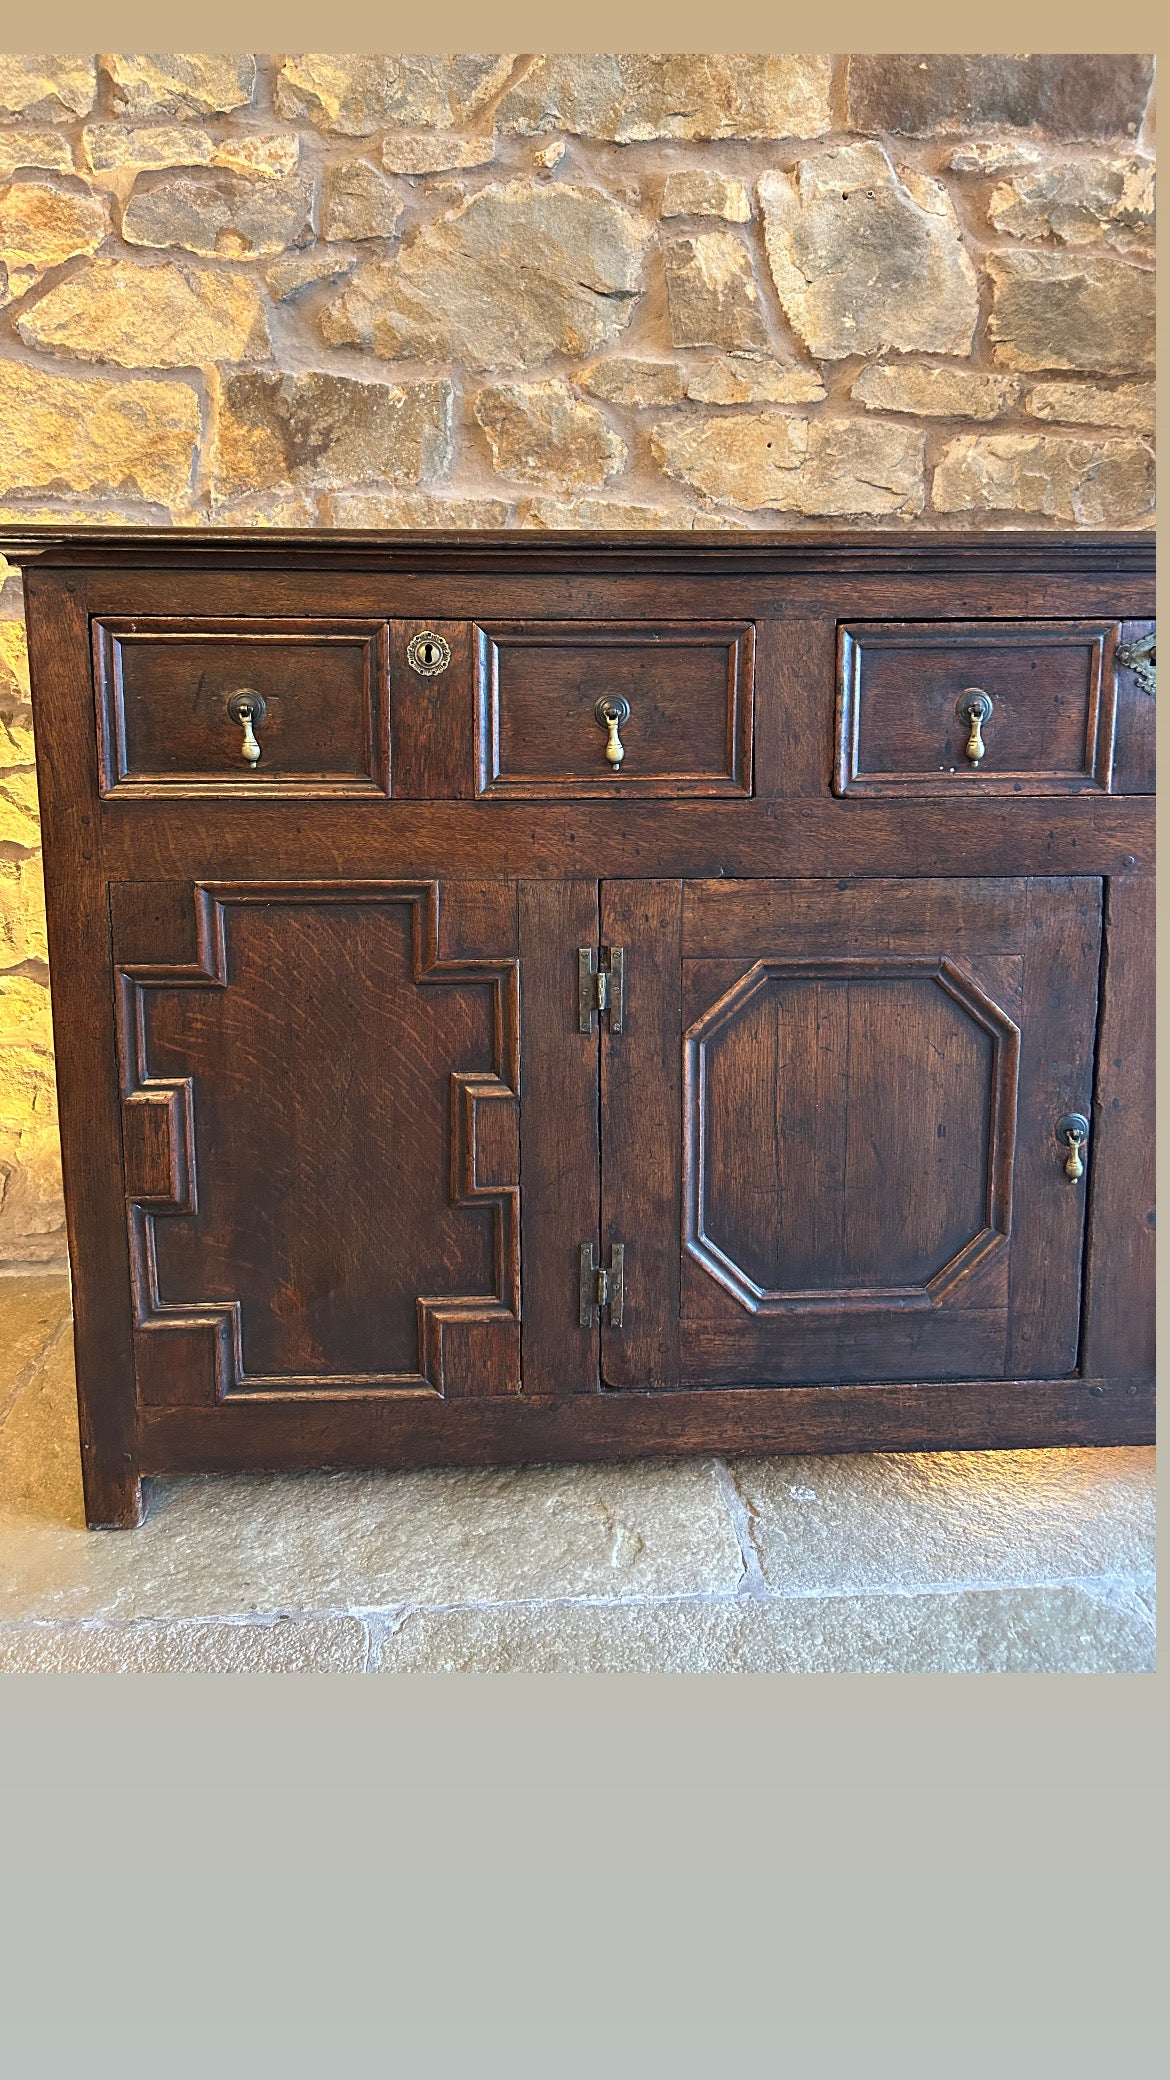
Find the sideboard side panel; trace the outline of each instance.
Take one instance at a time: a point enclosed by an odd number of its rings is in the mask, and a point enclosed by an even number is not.
[[[84,581],[62,570],[32,570],[25,575],[44,858],[51,985],[67,1222],[73,1277],[74,1331],[86,1514],[91,1526],[127,1527],[142,1521],[143,1501],[138,1467],[128,1244],[122,1204],[122,1145],[108,907],[101,855],[95,732]]]

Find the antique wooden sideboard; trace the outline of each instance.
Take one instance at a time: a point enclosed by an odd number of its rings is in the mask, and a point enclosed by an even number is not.
[[[145,1477],[163,1472],[532,1461],[694,1451],[825,1451],[1140,1441],[1152,1437],[1152,1125],[1153,549],[1147,535],[384,535],[28,529],[2,546],[25,569],[86,1492],[92,1524],[139,1522]]]

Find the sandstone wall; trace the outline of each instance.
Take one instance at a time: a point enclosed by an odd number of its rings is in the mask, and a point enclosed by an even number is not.
[[[0,54],[0,521],[53,516],[193,525],[779,527],[1147,526],[1153,514],[1153,192],[1150,60],[1141,57],[58,55]],[[35,790],[19,585],[0,562],[0,1262],[63,1254]]]

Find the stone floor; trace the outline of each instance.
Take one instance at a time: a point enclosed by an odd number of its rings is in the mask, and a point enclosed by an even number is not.
[[[1124,1672],[1153,1668],[1153,1451],[1137,1449],[687,1461],[504,1470],[177,1479],[156,1484],[151,1518],[138,1532],[87,1532],[81,1505],[67,1282],[60,1275],[0,1276],[0,1670],[11,1672],[384,1672],[427,1671],[650,1672]]]

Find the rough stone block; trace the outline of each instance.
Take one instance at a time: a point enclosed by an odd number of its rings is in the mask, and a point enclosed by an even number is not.
[[[827,56],[677,54],[543,55],[502,99],[496,117],[500,131],[528,135],[554,130],[625,143],[662,138],[808,138],[822,135],[832,127],[829,93],[832,67]]]
[[[26,858],[0,859],[0,968],[13,967],[27,961],[48,962],[44,890],[39,854]],[[0,746],[5,734],[4,718],[0,713]]]
[[[1048,422],[1129,428],[1135,431],[1153,433],[1155,429],[1155,390],[1152,384],[1123,383],[1112,387],[1077,381],[1052,381],[1033,384],[1028,388],[1024,408],[1029,416]]]
[[[0,130],[0,180],[9,180],[15,173],[36,170],[67,172],[73,171],[73,156],[68,140],[56,131]],[[0,55],[0,66],[5,60]]]
[[[488,438],[495,469],[502,476],[556,490],[598,487],[622,468],[628,456],[625,445],[596,408],[575,397],[569,387],[558,380],[528,384],[501,384],[482,389],[474,401],[474,416]]]
[[[794,404],[820,402],[827,394],[816,369],[783,366],[775,361],[745,356],[718,356],[686,375],[686,396],[691,400],[711,404],[776,403]]]
[[[382,141],[382,163],[387,171],[413,176],[478,167],[490,163],[495,156],[496,142],[494,136],[461,137],[455,134],[432,131],[414,134],[391,132]]]
[[[50,1057],[41,1047],[0,1045],[0,1262],[60,1261],[66,1248],[54,1077]]]
[[[507,500],[473,496],[442,497],[429,492],[405,490],[389,492],[342,492],[323,500],[323,523],[335,528],[434,529],[457,530],[479,528],[501,528],[508,524],[512,508]]]
[[[89,124],[81,135],[88,164],[96,171],[116,171],[125,167],[145,172],[187,166],[214,166],[280,180],[296,170],[300,155],[300,137],[294,132],[237,131],[234,135],[218,139],[190,122],[132,128],[122,123]]]
[[[39,973],[0,971],[0,1047],[33,1047],[49,1055],[52,1049],[52,1027],[47,973],[43,970]]]
[[[451,444],[451,385],[444,382],[397,385],[318,372],[282,375],[276,372],[241,370],[223,376],[214,461],[215,496],[225,498],[291,483],[331,488],[383,479],[393,483],[412,483],[442,473],[449,464]]]
[[[203,171],[165,173],[138,179],[123,214],[122,234],[127,243],[160,248],[177,246],[198,254],[232,259],[279,252],[312,241],[312,182],[296,174],[283,179],[208,169]]]
[[[0,623],[0,700],[6,704],[27,702],[31,695],[28,654],[27,635],[23,620],[6,620]],[[32,763],[32,741],[30,728],[28,739],[29,755],[27,759],[5,754],[4,734],[0,731],[0,764]],[[5,423],[3,409],[0,405],[0,427]],[[0,432],[0,453],[3,448],[4,435]],[[19,401],[20,392],[18,385],[15,398]]]
[[[1138,440],[1106,440],[1037,432],[959,437],[944,450],[933,473],[932,504],[936,511],[1040,517],[1069,525],[1098,528],[1136,526],[1148,520],[1154,505],[1154,459],[1148,447]]]
[[[257,76],[255,61],[251,54],[171,54],[161,55],[115,54],[103,56],[100,63],[111,79],[114,105],[132,119],[185,115],[203,116],[229,112],[247,105],[253,98]]]
[[[201,425],[200,402],[193,387],[175,382],[121,381],[47,373],[23,363],[0,361],[0,491],[108,493],[166,503],[187,493]]]
[[[1153,77],[1153,59],[1143,55],[863,54],[849,57],[847,92],[848,123],[855,129],[925,136],[991,128],[1020,128],[1072,139],[1094,139],[1138,134]]]
[[[871,410],[893,411],[918,416],[966,417],[992,421],[1018,402],[1021,385],[1016,378],[942,365],[876,363],[863,369],[852,385],[850,395]]]
[[[651,228],[594,189],[522,180],[487,187],[405,240],[393,266],[369,264],[325,309],[321,332],[328,343],[370,346],[381,356],[464,361],[475,369],[535,366],[554,353],[588,354],[625,327],[640,289],[642,257]]]
[[[1040,161],[1041,151],[1022,138],[968,139],[954,148],[944,160],[948,171],[986,176],[1011,168],[1034,165]]]
[[[684,481],[713,501],[750,510],[767,509],[823,516],[899,514],[911,518],[923,509],[924,436],[919,430],[890,423],[824,419],[810,422],[772,410],[738,416],[700,416],[657,421],[649,434],[652,453],[667,475]]]
[[[1029,241],[1053,237],[1069,247],[1104,242],[1120,251],[1152,249],[1155,215],[1155,172],[1150,162],[1131,158],[1103,158],[1096,154],[1092,159],[1064,161],[1018,171],[996,185],[988,201],[988,218],[995,229]]]
[[[977,280],[949,195],[940,182],[906,168],[896,171],[883,146],[867,141],[838,147],[799,162],[795,174],[767,171],[758,181],[768,257],[784,314],[811,353],[820,358],[914,350],[961,355],[970,353],[979,313]]]
[[[327,177],[321,235],[327,241],[358,240],[393,236],[403,213],[404,202],[397,189],[372,165],[359,161],[332,169]]]
[[[748,189],[742,181],[707,169],[695,167],[672,172],[666,177],[660,214],[664,219],[688,215],[716,217],[732,222],[745,223],[750,220],[752,208]]]
[[[89,113],[96,95],[96,66],[92,56],[19,53],[0,53],[0,114],[41,120],[67,119]]]
[[[56,189],[40,183],[14,183],[0,191],[0,264],[7,273],[7,300],[22,296],[45,273],[77,255],[95,252],[107,235],[110,227],[107,207],[103,198]]]
[[[1117,259],[1025,251],[990,255],[986,264],[993,286],[993,301],[987,329],[997,363],[1023,371],[1068,370],[1107,374],[1144,373],[1154,367],[1155,284],[1153,274]]]
[[[275,263],[265,271],[265,281],[275,301],[285,301],[305,288],[326,280],[334,280],[352,273],[356,265],[356,255],[340,254],[316,246],[308,251]]]
[[[177,262],[159,266],[140,266],[132,262],[98,259],[51,288],[16,321],[21,337],[31,346],[68,353],[85,360],[141,368],[170,368],[263,358],[271,349],[264,304],[256,284],[246,276]]]
[[[634,408],[675,403],[682,400],[686,393],[682,371],[676,362],[621,356],[612,356],[591,364],[574,373],[573,380],[577,387],[612,404]]]
[[[721,513],[710,507],[653,505],[616,499],[580,499],[563,502],[535,497],[520,510],[519,524],[523,529],[539,530],[666,531],[721,531],[746,529],[748,523],[740,517]]]
[[[515,63],[509,54],[473,55],[299,54],[285,56],[276,84],[275,99],[279,114],[294,118],[306,117],[318,127],[348,135],[367,135],[386,125],[439,129],[458,128],[501,91]]]
[[[768,339],[748,251],[738,238],[727,232],[711,232],[667,245],[664,255],[671,338],[676,346],[713,346],[729,349],[767,351]]]
[[[40,823],[35,771],[30,768],[0,770],[0,844],[12,845],[28,850],[35,850],[40,844]]]

